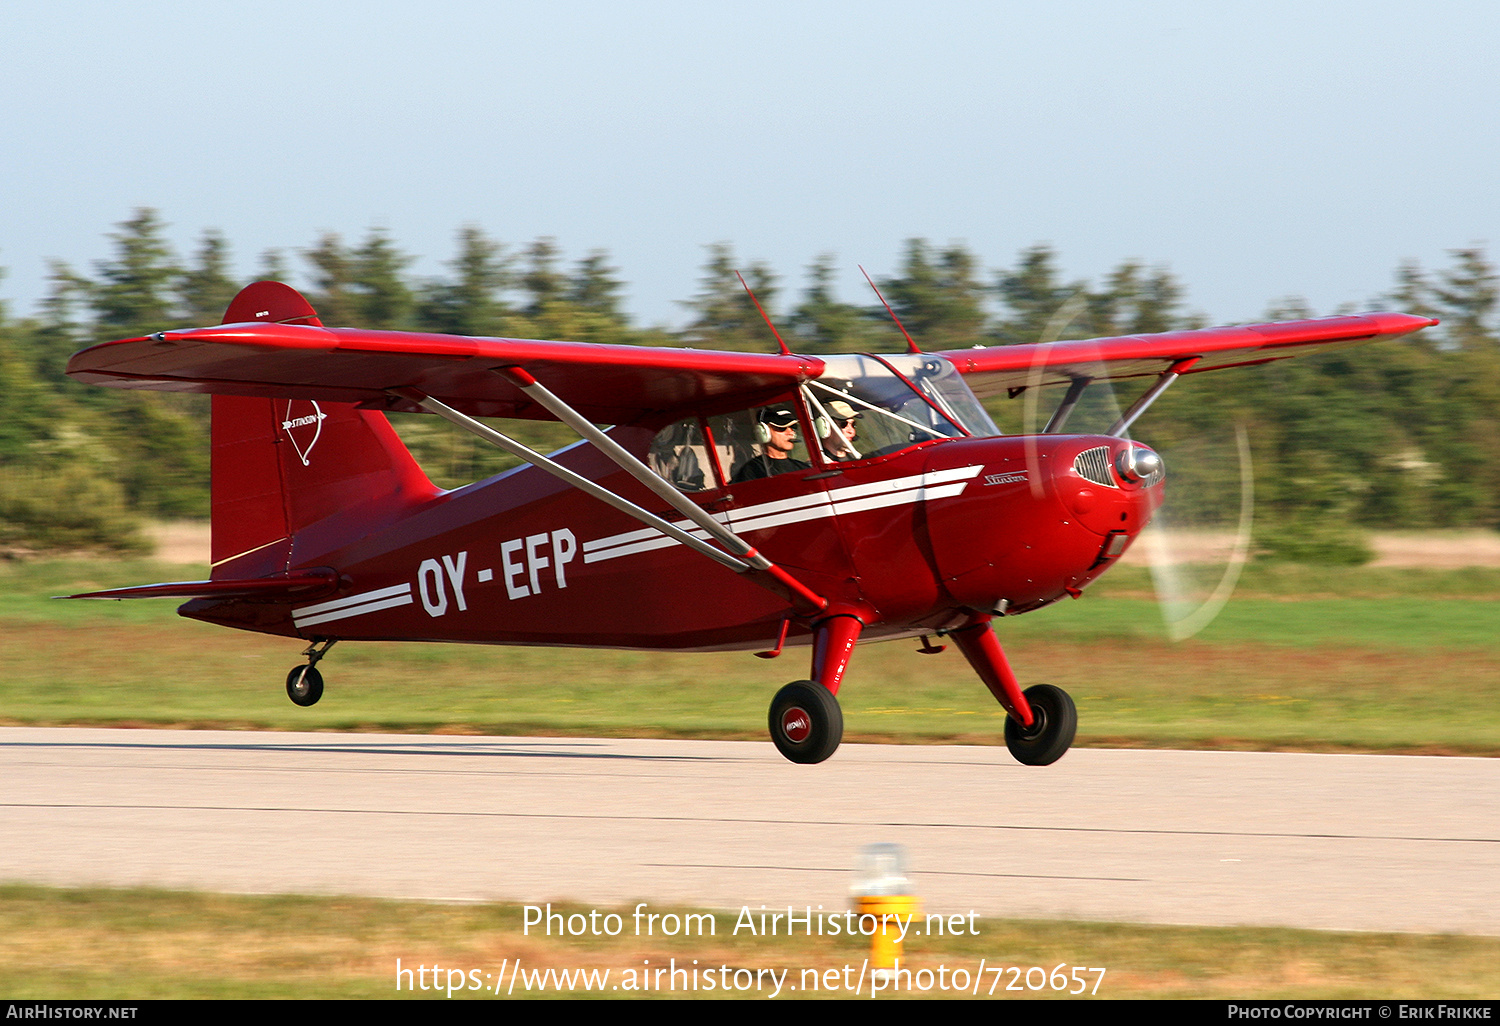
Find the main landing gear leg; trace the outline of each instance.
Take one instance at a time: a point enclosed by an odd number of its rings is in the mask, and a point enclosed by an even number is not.
[[[811,680],[792,682],[781,689],[770,704],[769,730],[776,747],[790,761],[803,764],[821,763],[832,755],[841,742],[843,727],[842,713],[835,696],[864,623],[852,615],[835,615],[815,624]]]
[[[1036,685],[1022,692],[987,617],[950,633],[967,660],[1008,713],[1005,729],[1006,744],[1013,756],[1025,765],[1048,765],[1060,759],[1071,745],[1076,733],[1077,715],[1073,701],[1063,689],[1048,685]]]
[[[292,702],[300,706],[307,707],[316,704],[322,696],[324,688],[323,680],[320,672],[314,667],[335,643],[336,639],[319,639],[315,638],[303,655],[308,658],[308,665],[294,667],[289,673],[286,680],[287,693]],[[321,640],[322,648],[318,647]]]

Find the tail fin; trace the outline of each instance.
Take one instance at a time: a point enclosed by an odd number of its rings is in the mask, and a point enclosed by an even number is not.
[[[389,520],[391,515],[438,494],[382,414],[349,404],[323,403],[305,399],[262,399],[219,395],[212,398],[212,577],[251,577],[287,571],[294,565],[294,536],[337,515],[347,525],[339,532],[353,537]],[[314,310],[298,292],[282,283],[265,281],[249,285],[231,302],[223,323],[259,321],[321,325]]]

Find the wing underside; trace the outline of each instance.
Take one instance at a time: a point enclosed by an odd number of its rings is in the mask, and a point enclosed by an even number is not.
[[[1174,367],[1178,373],[1193,373],[1261,363],[1403,336],[1439,323],[1435,319],[1390,313],[1372,313],[1298,321],[1204,329],[1149,335],[1125,336],[949,351],[939,354],[952,361],[978,396],[989,397],[1023,388],[1090,380],[1098,381],[1157,376]]]
[[[471,416],[550,420],[552,416],[499,371],[519,366],[567,400],[571,406],[594,423],[629,423],[682,410],[711,413],[745,408],[781,395],[822,371],[822,362],[813,357],[402,333],[278,323],[244,323],[162,333],[98,345],[74,355],[67,372],[79,380],[114,387],[354,403],[385,410],[418,411],[405,392],[432,396]]]

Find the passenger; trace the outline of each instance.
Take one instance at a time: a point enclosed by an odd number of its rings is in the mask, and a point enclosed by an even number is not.
[[[854,443],[857,432],[856,420],[862,416],[848,403],[839,400],[835,400],[824,404],[831,420],[831,430],[824,438],[823,445],[830,458],[837,461],[846,461],[860,458],[860,454]]]
[[[757,432],[762,452],[749,460],[736,471],[732,482],[737,483],[806,469],[810,466],[808,462],[792,458],[791,454],[797,443],[797,413],[791,405],[783,404],[763,408],[756,414]]]

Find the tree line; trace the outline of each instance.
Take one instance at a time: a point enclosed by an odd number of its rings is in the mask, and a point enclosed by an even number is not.
[[[1500,527],[1500,335],[1496,331],[1497,274],[1481,248],[1455,249],[1444,268],[1401,265],[1388,292],[1333,312],[1380,307],[1440,317],[1444,324],[1413,339],[1180,380],[1149,412],[1135,433],[1168,455],[1172,511],[1207,522],[1232,518],[1240,502],[1239,469],[1231,441],[1235,424],[1246,427],[1253,447],[1257,529],[1264,550],[1287,558],[1359,560],[1359,528]],[[68,355],[95,342],[217,322],[240,286],[223,233],[207,230],[185,259],[172,251],[159,213],[143,208],[110,232],[112,255],[85,272],[59,261],[49,268],[47,295],[33,316],[17,318],[0,309],[0,550],[138,546],[140,517],[206,517],[208,509],[207,403],[200,397],[91,388],[64,377]],[[770,351],[775,342],[739,279],[741,274],[794,350],[809,353],[901,351],[906,344],[880,302],[851,303],[836,295],[834,255],[816,258],[789,299],[782,276],[760,261],[740,262],[728,243],[710,244],[684,327],[637,326],[622,307],[625,284],[603,250],[569,262],[549,237],[513,248],[468,225],[456,233],[455,254],[436,278],[411,275],[412,258],[381,228],[352,243],[331,232],[297,254],[298,275],[283,250],[264,253],[256,276],[298,284],[328,325],[604,343]],[[1125,260],[1097,282],[1068,278],[1050,246],[1029,246],[1009,266],[991,270],[963,244],[910,239],[895,272],[876,281],[903,325],[924,348],[933,350],[1198,328],[1208,320],[1184,307],[1185,288],[1165,266]],[[497,471],[506,458],[427,418],[401,418],[398,428],[437,483],[450,486]],[[1024,430],[1023,403],[999,399],[990,405],[1003,430]],[[1268,303],[1265,320],[1315,316],[1300,299]],[[548,425],[525,425],[520,431],[538,444],[571,440]],[[1092,399],[1108,417],[1109,395]]]

